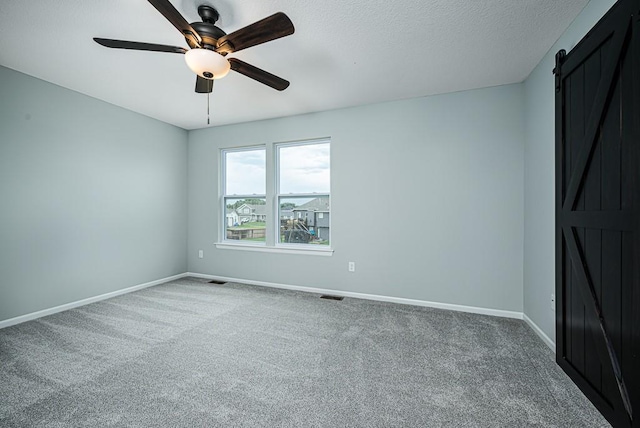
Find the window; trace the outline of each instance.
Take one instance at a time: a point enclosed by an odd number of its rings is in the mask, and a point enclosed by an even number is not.
[[[319,143],[315,142],[310,144],[282,144],[276,145],[277,167],[277,201],[280,223],[280,232],[277,237],[277,242],[283,244],[330,245],[330,225],[329,221],[330,205],[330,147],[328,142]]]
[[[329,250],[331,241],[330,232],[330,140],[325,139],[294,143],[276,143],[263,146],[238,149],[226,149],[221,151],[222,231],[221,244],[243,244],[243,246],[268,248],[322,250]]]
[[[258,242],[265,242],[266,232],[266,148],[250,148],[241,150],[223,152],[224,187],[223,191],[224,231],[224,239],[228,240]]]

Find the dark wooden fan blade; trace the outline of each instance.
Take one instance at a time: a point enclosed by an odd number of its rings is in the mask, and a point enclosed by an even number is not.
[[[195,91],[197,93],[211,93],[213,89],[213,85],[214,81],[213,79],[206,79],[199,76],[197,76]]]
[[[93,38],[95,42],[103,46],[111,48],[139,50],[145,51],[164,52],[184,54],[188,51],[181,47],[163,45],[129,41],[109,39],[99,38]]]
[[[192,47],[200,47],[202,40],[200,36],[168,0],[148,0],[171,24],[180,31],[187,40],[191,48]]]
[[[235,58],[228,59],[231,66],[231,69],[246,76],[275,89],[281,91],[285,89],[289,86],[290,82],[247,63]]]
[[[217,43],[216,51],[220,53],[228,53],[235,52],[260,44],[293,34],[295,30],[292,22],[284,13],[280,12],[220,38]]]

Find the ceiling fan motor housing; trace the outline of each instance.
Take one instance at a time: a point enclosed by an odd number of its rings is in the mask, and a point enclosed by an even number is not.
[[[217,40],[227,34],[218,27],[212,24],[203,22],[195,22],[190,24],[198,33],[202,39],[202,45],[201,47],[212,50],[215,48]],[[187,42],[190,40],[186,38]]]
[[[215,25],[215,23],[219,18],[219,13],[212,7],[206,5],[202,5],[198,7],[198,12],[203,22],[194,22],[190,24],[193,29],[195,29],[202,39],[202,48],[212,50],[216,47],[216,43],[218,39],[226,35],[224,31]],[[190,42],[190,38],[185,38],[188,44]],[[193,48],[197,46],[189,46]]]

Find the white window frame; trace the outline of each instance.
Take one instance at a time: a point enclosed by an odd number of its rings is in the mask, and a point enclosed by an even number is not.
[[[253,241],[249,243],[236,241],[227,239],[227,230],[226,209],[228,199],[265,199],[265,203],[269,202],[266,194],[251,194],[244,195],[226,194],[226,154],[247,151],[260,150],[266,149],[263,144],[258,146],[251,146],[235,148],[222,149],[220,152],[220,169],[221,173],[220,180],[220,197],[221,209],[220,213],[222,221],[219,222],[220,229],[219,231],[220,235],[219,244],[238,245],[247,245],[263,247],[266,245],[266,242],[257,242]],[[265,150],[265,172],[267,169],[267,160],[268,152]],[[240,217],[246,215],[243,208],[243,213],[239,213]],[[267,186],[265,183],[265,192]]]
[[[276,236],[275,246],[281,248],[306,248],[310,246],[317,246],[312,244],[300,244],[280,242],[280,220],[279,215],[281,198],[296,198],[300,197],[314,199],[312,198],[325,197],[329,199],[329,206],[331,206],[331,193],[330,188],[328,193],[281,193],[279,179],[280,165],[279,148],[294,147],[308,145],[331,144],[330,138],[321,139],[281,143],[274,144],[275,168],[274,167],[275,177],[274,213],[276,213],[274,221],[274,230],[278,231]],[[331,249],[332,238],[331,237],[331,220],[332,216],[330,214],[329,219],[329,234],[330,236],[328,249]],[[307,213],[298,212],[297,219],[307,218]]]
[[[331,145],[331,139],[327,137],[317,139],[286,142],[268,143],[260,145],[227,148],[219,149],[219,199],[220,203],[219,215],[221,219],[218,223],[219,238],[215,245],[220,249],[283,253],[305,254],[329,256],[333,255],[333,239],[331,235],[331,229],[332,215],[329,216],[330,245],[299,244],[289,243],[280,243],[280,233],[279,202],[280,198],[295,197],[307,197],[311,198],[328,197],[331,202],[331,190],[327,193],[279,194],[279,165],[278,148],[285,147],[306,145],[327,144]],[[232,152],[247,151],[265,148],[266,154],[266,194],[262,195],[255,194],[251,195],[235,195],[225,194],[226,188],[226,154]],[[246,199],[248,198],[265,198],[265,210],[267,214],[265,242],[245,242],[226,239],[226,200],[231,199]]]

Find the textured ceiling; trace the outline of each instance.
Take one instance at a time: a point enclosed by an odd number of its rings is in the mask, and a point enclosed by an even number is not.
[[[197,5],[208,4],[216,7],[222,16],[217,25],[228,33],[279,11],[286,12],[297,29],[293,35],[231,55],[291,81],[291,86],[281,93],[234,72],[216,82],[211,99],[211,125],[234,123],[519,82],[524,80],[547,51],[589,0],[406,0],[393,2],[378,0],[171,0],[188,22],[199,21]],[[187,67],[181,55],[162,53],[107,49],[92,42],[92,36],[185,46],[183,36],[145,0],[0,0],[0,64],[36,77],[186,129],[206,127],[207,95],[194,93],[195,76]]]

